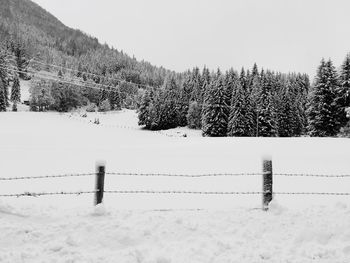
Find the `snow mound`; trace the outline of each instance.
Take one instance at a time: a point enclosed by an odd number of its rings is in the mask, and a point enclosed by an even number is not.
[[[281,215],[283,213],[288,209],[279,204],[277,200],[275,198],[270,202],[269,206],[269,210],[272,214],[277,215]]]
[[[109,215],[109,214],[106,209],[103,203],[96,205],[93,209],[92,213],[90,214],[93,216],[104,216]]]

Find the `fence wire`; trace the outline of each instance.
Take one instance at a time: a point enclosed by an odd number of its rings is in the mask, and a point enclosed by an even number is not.
[[[77,195],[88,194],[97,193],[98,191],[94,190],[96,191],[85,191],[67,192],[63,191],[57,192],[28,192],[13,194],[1,194],[0,197],[38,197],[42,196],[59,195]]]
[[[259,176],[264,175],[264,172],[236,173],[218,173],[196,174],[183,174],[161,173],[150,173],[128,172],[105,172],[106,175],[124,176],[147,177],[182,177],[189,178],[212,177],[228,177],[251,176]],[[0,181],[28,180],[35,179],[48,179],[53,178],[76,177],[84,177],[96,175],[96,173],[77,173],[75,174],[64,174],[54,175],[32,176],[5,177],[0,177]],[[273,173],[274,176],[299,177],[312,177],[335,178],[350,178],[350,174],[307,174],[299,173],[301,174],[295,173]]]
[[[317,177],[334,178],[343,178],[350,177],[350,174],[313,174],[299,173],[301,174],[295,173],[275,173],[272,175],[278,176],[295,177]]]
[[[228,177],[233,176],[231,177],[242,176],[248,176],[263,175],[263,173],[218,173],[198,174],[180,174],[160,173],[143,173],[123,172],[107,172],[106,175],[128,176],[152,177],[187,177],[191,178],[206,177]]]
[[[202,195],[256,195],[264,193],[262,192],[240,192],[230,191],[226,192],[222,191],[191,191],[171,190],[160,191],[156,190],[107,190],[109,191],[104,191],[104,193],[117,194],[181,194]]]
[[[54,178],[74,177],[83,177],[87,176],[96,175],[96,173],[81,173],[79,174],[68,174],[52,175],[34,176],[29,176],[11,177],[0,177],[0,181],[5,181],[22,180],[41,179]]]
[[[201,195],[261,195],[265,193],[261,191],[215,191],[192,191],[170,190],[165,190],[161,191],[157,190],[108,190],[103,193],[110,194],[170,194]],[[63,191],[55,192],[29,192],[10,194],[1,194],[0,197],[38,197],[42,196],[65,195],[71,195],[94,194],[100,191],[95,190],[93,191],[85,191],[67,192]],[[314,195],[337,196],[350,196],[350,193],[346,192],[273,192],[273,195]]]

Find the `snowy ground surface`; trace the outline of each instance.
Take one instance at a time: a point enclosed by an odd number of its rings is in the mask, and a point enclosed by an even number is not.
[[[0,262],[154,262],[159,263],[182,262],[350,262],[350,196],[320,196],[276,195],[269,212],[261,212],[261,195],[158,195],[106,194],[103,206],[93,208],[93,195],[84,195],[28,197],[0,197]],[[345,174],[350,172],[350,141],[346,139],[280,138],[202,138],[199,131],[190,131],[184,128],[158,132],[145,131],[138,127],[135,111],[124,110],[120,112],[106,114],[88,113],[85,119],[80,111],[70,114],[21,112],[0,114],[0,135],[2,139],[0,149],[1,170],[0,177],[11,177],[82,173],[94,173],[96,160],[105,160],[107,172],[127,172],[183,174],[261,172],[261,159],[263,155],[272,155],[274,173],[292,173]],[[106,175],[105,190],[174,190],[205,191],[261,191],[261,176],[185,178],[122,176]],[[27,192],[80,191],[94,190],[95,176],[49,179],[0,181],[0,194],[14,194]],[[350,192],[350,178],[285,177],[274,176],[274,192]],[[92,124],[98,117],[100,125]]]

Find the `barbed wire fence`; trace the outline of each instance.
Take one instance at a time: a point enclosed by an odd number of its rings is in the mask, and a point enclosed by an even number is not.
[[[96,164],[96,172],[92,173],[78,173],[35,176],[0,177],[0,181],[35,180],[51,179],[75,177],[95,177],[95,189],[84,191],[64,191],[42,192],[29,192],[4,194],[0,193],[0,197],[38,197],[43,196],[74,195],[78,196],[88,194],[95,194],[95,205],[102,203],[104,194],[112,194],[129,195],[144,194],[151,195],[153,194],[160,195],[240,195],[244,196],[251,195],[262,195],[263,206],[262,209],[266,211],[269,207],[269,204],[272,200],[273,196],[278,195],[295,195],[340,196],[350,196],[350,192],[279,192],[273,191],[273,176],[290,177],[314,177],[331,179],[350,178],[350,174],[329,174],[295,173],[277,173],[273,174],[272,169],[272,159],[264,159],[262,172],[240,173],[212,173],[190,174],[183,173],[179,174],[169,173],[155,173],[133,172],[106,172],[104,164]],[[252,177],[262,176],[263,180],[263,184],[262,191],[201,191],[179,190],[154,190],[150,189],[142,190],[104,190],[105,175],[109,176],[146,177],[162,177],[185,178],[225,177],[233,177],[248,176]]]

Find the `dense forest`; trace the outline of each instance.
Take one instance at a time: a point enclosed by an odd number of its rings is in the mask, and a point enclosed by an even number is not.
[[[251,69],[231,70],[223,73],[219,68],[214,72],[205,67],[202,71],[198,68],[182,73],[176,73],[129,56],[121,51],[99,43],[97,39],[77,30],[69,28],[39,6],[29,0],[0,0],[0,111],[6,111],[12,101],[12,111],[17,111],[17,105],[20,101],[20,79],[31,81],[30,109],[34,111],[52,110],[66,112],[83,105],[87,111],[105,111],[129,108],[138,110],[139,124],[150,130],[168,129],[180,126],[187,126],[194,129],[201,129],[203,136],[244,136],[285,137],[309,135],[314,136],[329,136],[346,135],[350,127],[345,110],[350,106],[350,55],[347,55],[338,73],[330,60],[322,60],[318,68],[317,75],[312,85],[307,74],[274,72],[267,69],[259,69],[255,63]]]
[[[317,136],[336,136],[341,131],[346,134],[348,119],[346,115],[346,110],[350,105],[350,55],[347,55],[339,73],[338,73],[330,60],[326,61],[322,60],[313,85],[310,85],[309,77],[305,74],[294,73],[284,74],[263,69],[259,70],[256,63],[250,71],[242,69],[239,73],[232,69],[223,74],[219,69],[215,74],[205,67],[201,73],[198,67],[187,73],[184,82],[178,85],[173,77],[169,77],[161,89],[155,89],[147,91],[142,98],[139,110],[139,124],[144,125],[148,129],[164,129],[187,125],[191,128],[202,129],[203,136],[237,136],[290,137],[306,135]]]

